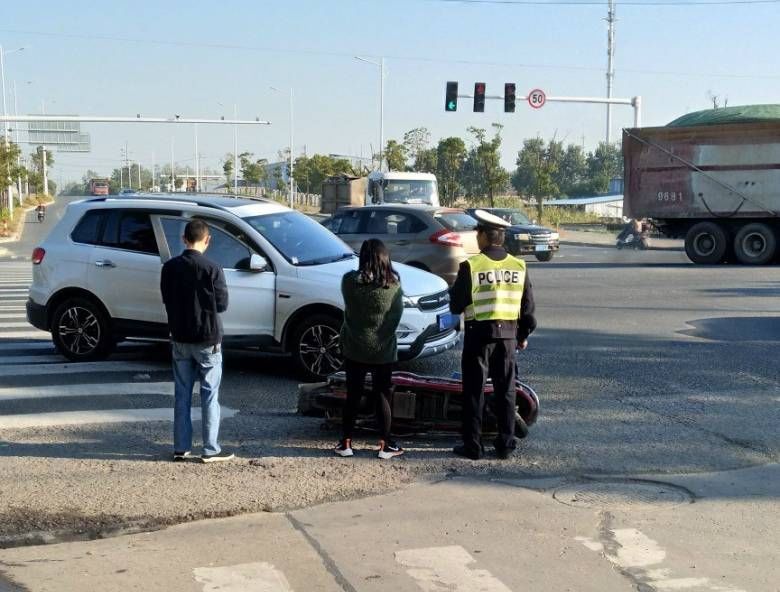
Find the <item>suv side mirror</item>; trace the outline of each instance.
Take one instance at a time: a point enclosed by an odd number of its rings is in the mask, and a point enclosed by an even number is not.
[[[250,258],[249,267],[251,271],[261,272],[266,270],[268,267],[268,261],[262,256],[258,254],[252,254]]]

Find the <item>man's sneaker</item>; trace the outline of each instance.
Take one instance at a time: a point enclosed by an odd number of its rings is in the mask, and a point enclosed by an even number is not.
[[[235,458],[235,454],[230,452],[222,451],[218,453],[211,455],[202,455],[200,460],[204,463],[209,463],[216,462],[227,461],[231,460]]]
[[[398,445],[392,441],[385,442],[380,440],[380,447],[378,453],[378,457],[381,459],[390,459],[394,457],[402,455],[405,451]]]
[[[353,457],[354,453],[351,447],[351,439],[346,438],[339,441],[338,445],[334,448],[334,452],[337,456],[344,457]]]
[[[482,450],[478,451],[468,448],[464,445],[458,445],[453,448],[453,453],[456,455],[467,458],[473,460],[479,460],[482,456]]]
[[[187,451],[181,452],[174,451],[172,460],[175,462],[183,462],[187,459],[193,456],[192,455],[191,451]]]

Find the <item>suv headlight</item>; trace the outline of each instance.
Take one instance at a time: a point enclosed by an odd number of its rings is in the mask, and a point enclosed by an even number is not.
[[[528,241],[532,240],[530,234],[526,233],[521,233],[519,234],[515,234],[514,237],[516,240],[523,241]]]
[[[404,308],[418,308],[417,298],[412,298],[404,295],[403,298],[403,304]]]
[[[560,236],[558,232],[552,232],[550,236],[550,239],[553,240],[559,240]]]

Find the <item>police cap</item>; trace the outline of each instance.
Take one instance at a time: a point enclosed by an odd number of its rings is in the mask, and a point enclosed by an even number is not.
[[[501,218],[482,209],[476,209],[472,215],[477,221],[478,227],[487,230],[504,230],[512,225]]]

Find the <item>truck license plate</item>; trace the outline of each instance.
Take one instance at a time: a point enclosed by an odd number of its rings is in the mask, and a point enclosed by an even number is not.
[[[549,246],[547,245],[536,245],[535,247],[535,251],[547,251],[549,250]]]

